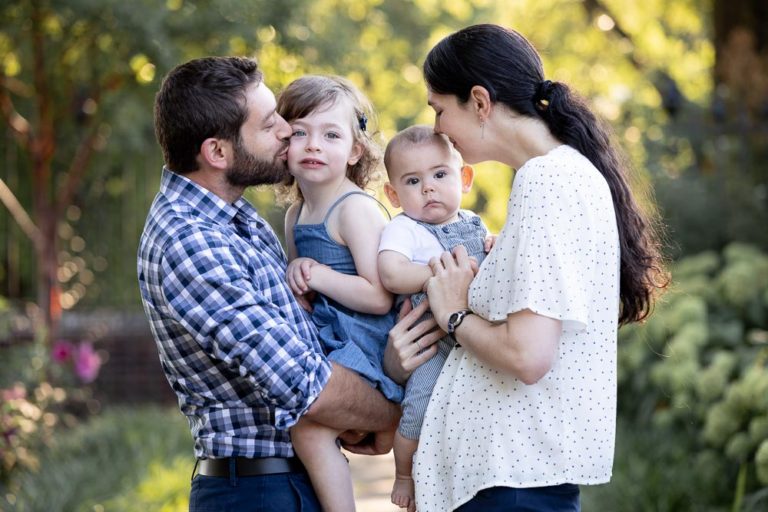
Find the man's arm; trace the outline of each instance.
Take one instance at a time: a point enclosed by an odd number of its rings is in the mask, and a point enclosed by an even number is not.
[[[397,425],[400,417],[400,407],[387,399],[378,391],[365,382],[360,376],[345,367],[332,363],[333,368],[330,378],[320,394],[307,411],[306,416],[316,422],[334,428],[344,430],[382,431],[387,430]]]

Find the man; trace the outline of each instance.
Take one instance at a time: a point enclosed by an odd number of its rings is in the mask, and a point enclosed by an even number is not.
[[[286,258],[272,229],[241,196],[247,186],[280,182],[286,173],[285,162],[290,126],[275,112],[275,97],[264,84],[255,60],[215,57],[195,60],[174,68],[163,82],[155,103],[155,130],[166,160],[160,190],[150,209],[139,247],[138,270],[142,299],[159,350],[162,366],[192,430],[198,462],[190,496],[190,510],[321,510],[308,479],[290,444],[289,428],[303,415],[335,428],[383,433],[356,451],[366,453],[385,453],[390,449],[391,436],[399,418],[399,408],[349,370],[326,360],[315,332],[284,280]]]

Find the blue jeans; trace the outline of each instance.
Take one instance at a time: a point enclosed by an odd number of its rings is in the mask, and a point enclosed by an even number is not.
[[[473,499],[456,509],[455,512],[580,512],[579,489],[576,484],[563,484],[554,486],[530,488],[493,487],[479,491]]]
[[[191,482],[189,512],[321,512],[321,508],[307,474],[303,473],[283,473],[270,475],[242,477],[217,477],[197,475]]]

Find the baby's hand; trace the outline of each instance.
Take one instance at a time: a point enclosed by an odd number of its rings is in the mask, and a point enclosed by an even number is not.
[[[484,250],[487,254],[492,249],[495,244],[497,239],[497,235],[489,234],[488,234],[485,239],[484,244]]]
[[[308,283],[311,278],[311,267],[318,264],[316,261],[310,258],[300,257],[291,261],[288,265],[286,272],[286,279],[293,293],[298,297],[302,296],[311,291]]]

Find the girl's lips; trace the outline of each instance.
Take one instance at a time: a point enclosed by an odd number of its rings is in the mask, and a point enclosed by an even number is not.
[[[299,162],[301,165],[312,166],[318,166],[325,165],[325,162],[322,161],[317,159],[303,159]]]

